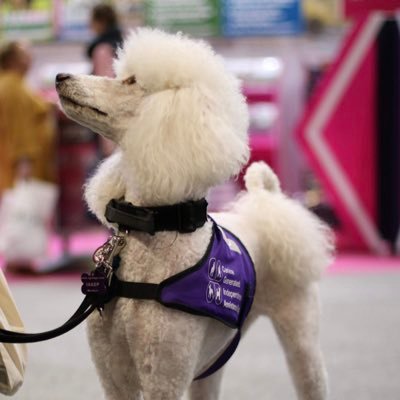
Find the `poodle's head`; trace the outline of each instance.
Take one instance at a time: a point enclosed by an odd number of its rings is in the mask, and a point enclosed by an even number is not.
[[[241,92],[238,80],[226,70],[222,59],[204,42],[190,39],[182,34],[173,35],[157,30],[143,28],[131,33],[118,53],[114,64],[116,79],[78,75],[58,75],[57,87],[64,110],[71,118],[114,141],[119,145],[122,155],[122,174],[129,185],[139,192],[142,199],[149,204],[171,203],[203,197],[209,188],[237,174],[248,158],[249,153],[247,136],[248,116],[246,104]]]

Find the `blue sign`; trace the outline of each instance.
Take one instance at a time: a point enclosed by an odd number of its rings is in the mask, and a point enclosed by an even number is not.
[[[221,27],[223,35],[232,37],[245,36],[286,35],[294,35],[302,32],[304,27],[301,4],[301,0],[221,0]]]

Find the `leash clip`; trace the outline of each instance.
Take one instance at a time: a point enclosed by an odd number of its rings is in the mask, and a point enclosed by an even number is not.
[[[114,257],[118,255],[125,246],[126,242],[125,236],[126,237],[127,233],[126,231],[122,232],[118,232],[113,235],[108,239],[106,243],[101,246],[94,252],[93,256],[93,260],[96,266],[104,265],[104,267],[112,271],[114,267],[112,266]]]
[[[127,232],[120,232],[118,231],[109,238],[106,243],[105,243],[96,250],[93,255],[93,260],[95,264],[95,269],[89,273],[82,274],[81,279],[83,284],[81,289],[83,294],[88,295],[88,294],[105,296],[108,293],[114,269],[113,262],[115,257],[119,255],[119,254],[126,244],[126,238]]]

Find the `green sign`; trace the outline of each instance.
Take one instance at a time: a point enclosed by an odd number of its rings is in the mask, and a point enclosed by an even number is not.
[[[173,32],[180,31],[196,36],[204,37],[205,36],[214,36],[219,35],[220,31],[219,26],[219,13],[218,0],[145,0],[144,4],[145,18],[145,24]]]
[[[0,36],[10,40],[22,39],[37,40],[47,40],[53,38],[53,0],[22,0],[18,1],[12,0],[2,0],[0,3]]]

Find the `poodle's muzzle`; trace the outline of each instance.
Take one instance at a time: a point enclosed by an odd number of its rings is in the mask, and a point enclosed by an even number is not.
[[[145,91],[140,85],[136,84],[134,78],[122,79],[104,77],[89,75],[76,75],[59,73],[56,77],[55,85],[60,99],[61,105],[67,116],[82,125],[102,135],[116,143],[120,143],[121,138],[125,133],[135,117],[136,110],[145,95]]]
[[[56,89],[59,95],[61,103],[65,109],[73,108],[77,109],[81,108],[84,109],[86,108],[102,116],[108,117],[108,113],[105,112],[96,107],[89,104],[84,103],[81,99],[82,96],[79,96],[79,91],[72,91],[68,85],[68,81],[72,81],[73,75],[63,73],[59,73],[56,77]]]

